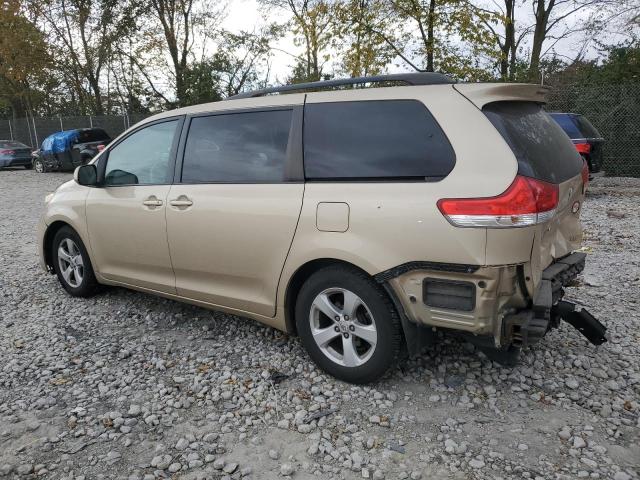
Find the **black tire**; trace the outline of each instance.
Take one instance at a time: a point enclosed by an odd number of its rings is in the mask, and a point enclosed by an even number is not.
[[[51,256],[55,272],[63,288],[71,295],[75,297],[88,297],[95,294],[98,286],[89,256],[83,243],[79,236],[71,227],[66,226],[59,229],[55,235],[52,244]],[[65,264],[66,260],[60,261],[59,249],[64,241],[65,243],[64,249],[71,251],[67,246],[66,239],[71,240],[72,244],[76,246],[78,252],[82,259],[82,269],[77,271],[82,272],[79,278],[74,272],[68,280],[62,270],[61,263]]]
[[[37,159],[33,161],[33,165],[37,173],[46,173],[48,170],[45,163],[40,159]]]
[[[33,167],[33,165],[31,164],[28,164],[24,165],[24,168],[27,170],[31,170]]]
[[[395,309],[386,292],[364,272],[342,265],[337,265],[324,268],[311,275],[303,285],[297,297],[295,311],[297,331],[305,348],[313,360],[321,369],[335,377],[350,383],[361,384],[373,382],[379,379],[397,363],[401,350],[402,340],[400,320]],[[370,321],[369,314],[373,317],[377,338],[374,350],[361,365],[353,366],[341,365],[324,353],[312,335],[312,305],[317,296],[330,289],[344,289],[355,294],[367,306],[359,307],[361,312],[367,309],[364,322]],[[327,325],[331,328],[338,329],[343,327],[326,316],[321,315],[325,325],[316,328],[323,328]],[[337,335],[330,345],[335,345],[335,349],[340,350],[344,333]],[[350,338],[360,347],[369,345],[356,336]],[[349,330],[341,330],[347,334]],[[342,354],[344,359],[344,349]]]

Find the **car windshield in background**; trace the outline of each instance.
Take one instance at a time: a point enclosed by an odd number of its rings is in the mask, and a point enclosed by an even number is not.
[[[520,101],[501,101],[487,104],[483,107],[483,111],[511,148],[518,161],[518,174],[558,184],[580,174],[584,162],[561,128],[537,103]]]
[[[550,115],[561,127],[570,138],[573,139],[583,138],[582,134],[573,120],[569,114],[563,113],[550,113]]]
[[[105,141],[110,139],[105,131],[96,129],[97,130],[80,131],[78,138],[78,143],[87,143],[92,142]]]
[[[15,141],[0,141],[0,148],[4,149],[9,148],[31,148],[26,145],[22,143]]]

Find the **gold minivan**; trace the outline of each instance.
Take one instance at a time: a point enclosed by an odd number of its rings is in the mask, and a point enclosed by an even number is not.
[[[375,381],[395,363],[403,350],[415,354],[431,343],[437,330],[456,330],[480,346],[507,354],[534,343],[564,318],[597,345],[605,340],[605,328],[587,312],[562,299],[563,289],[584,268],[585,254],[578,252],[582,236],[579,218],[589,172],[564,131],[543,111],[546,89],[537,85],[455,83],[442,74],[420,73],[317,82],[248,92],[224,101],[188,107],[155,115],[125,131],[89,164],[78,168],[73,179],[48,196],[39,229],[39,247],[43,268],[57,275],[64,289],[73,296],[91,296],[99,284],[121,286],[251,318],[299,336],[312,359],[328,373],[355,384]],[[380,88],[355,88],[380,83]]]

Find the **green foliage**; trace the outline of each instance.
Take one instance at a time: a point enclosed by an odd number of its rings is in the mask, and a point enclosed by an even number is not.
[[[547,0],[271,0],[259,0],[266,18],[279,18],[279,24],[252,31],[227,32],[221,26],[228,4],[226,0],[3,0],[0,11],[0,113],[17,116],[66,114],[139,113],[222,99],[248,89],[264,87],[274,79],[270,69],[274,50],[290,55],[290,74],[283,80],[292,83],[329,79],[335,76],[365,76],[400,70],[442,71],[462,81],[529,81],[532,77],[533,48],[570,35],[575,24],[587,38],[601,38],[610,18],[615,18],[628,41],[618,46],[601,46],[602,59],[586,61],[580,57],[571,63],[544,50],[537,52],[535,72],[544,72],[544,82],[551,85],[580,83],[597,85],[640,81],[637,9],[632,8],[639,0],[574,0],[560,3]],[[514,14],[516,8],[530,12],[531,25]],[[572,17],[577,11],[594,13],[588,20]],[[294,39],[291,51],[278,40]],[[544,29],[535,28],[548,12]],[[589,4],[607,6],[596,11]]]
[[[11,110],[15,116],[22,116],[41,100],[45,93],[42,87],[48,84],[46,72],[51,63],[44,34],[37,26],[24,15],[20,0],[5,0],[0,7],[0,73],[0,108],[6,111]]]

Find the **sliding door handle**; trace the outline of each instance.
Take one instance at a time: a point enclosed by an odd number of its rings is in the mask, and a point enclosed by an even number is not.
[[[182,196],[177,199],[172,200],[169,202],[171,206],[178,207],[189,207],[193,205],[193,202],[189,199],[183,196]]]

